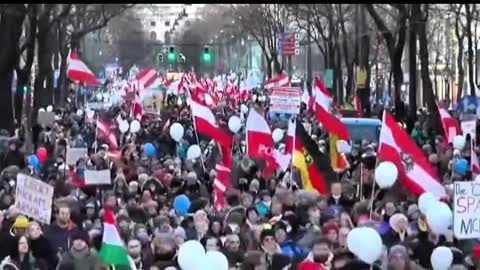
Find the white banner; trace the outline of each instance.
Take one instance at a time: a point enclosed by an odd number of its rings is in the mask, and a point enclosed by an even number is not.
[[[475,139],[476,135],[476,119],[471,120],[461,121],[461,127],[463,135],[470,134],[471,138],[474,139]]]
[[[107,185],[111,184],[111,181],[110,170],[102,170],[98,171],[94,170],[85,170],[84,174],[85,184],[88,185]]]
[[[55,114],[56,113],[43,111],[44,112],[38,112],[38,114],[37,123],[43,125],[51,127],[54,125],[55,121]]]
[[[273,87],[270,96],[269,95],[270,101],[270,112],[292,114],[299,114],[300,110],[301,98],[301,93],[300,88],[296,87]]]
[[[454,205],[453,212],[454,224],[453,228],[455,237],[458,239],[467,239],[480,238],[480,207],[478,207],[480,204],[480,182],[454,182]]]
[[[77,161],[81,158],[86,157],[88,153],[88,149],[86,148],[68,148],[67,150],[67,154],[66,159],[67,165],[75,165]]]
[[[52,203],[54,191],[54,188],[48,184],[29,176],[18,173],[17,178],[15,204],[15,208],[19,210],[19,212],[36,220],[46,224],[50,224],[52,209]]]

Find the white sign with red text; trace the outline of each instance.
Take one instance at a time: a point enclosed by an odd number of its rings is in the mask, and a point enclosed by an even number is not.
[[[300,110],[301,98],[301,91],[299,87],[273,87],[270,96],[270,112],[292,114],[299,114]]]

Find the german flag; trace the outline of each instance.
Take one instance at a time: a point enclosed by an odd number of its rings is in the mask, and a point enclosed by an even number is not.
[[[304,189],[308,191],[316,190],[321,194],[329,194],[330,185],[337,180],[337,176],[331,166],[331,163],[328,156],[320,152],[318,146],[311,138],[306,131],[302,124],[297,122],[290,125],[295,125],[295,137],[290,139],[295,143],[291,144],[294,145],[293,152],[293,164],[300,172]]]

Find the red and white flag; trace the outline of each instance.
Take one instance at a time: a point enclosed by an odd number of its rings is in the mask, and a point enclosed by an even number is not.
[[[76,52],[71,52],[68,60],[67,75],[70,80],[79,82],[87,85],[94,86],[100,85],[96,78],[93,72],[87,67],[83,61],[82,62]]]
[[[457,120],[450,115],[447,110],[441,107],[437,104],[437,108],[438,108],[444,131],[445,143],[447,147],[449,143],[453,143],[454,138],[458,135],[462,135],[462,132]]]
[[[251,108],[246,122],[247,144],[247,153],[249,157],[254,158],[265,160],[266,164],[266,167],[264,171],[264,176],[268,178],[272,175],[274,171],[278,168],[278,164],[275,157],[275,149],[273,140],[271,130],[267,122],[264,117],[252,108]]]
[[[190,105],[193,119],[196,131],[201,134],[210,138],[220,144],[221,150],[222,152],[224,165],[229,167],[233,165],[233,161],[231,155],[232,146],[234,137],[231,133],[224,128],[220,127],[214,114],[209,108],[192,97]]]
[[[276,77],[274,77],[269,80],[265,83],[265,87],[266,89],[270,89],[274,87],[283,86],[287,86],[289,83],[289,78],[287,74],[281,74]]]
[[[107,141],[107,142],[112,149],[116,149],[119,147],[115,132],[116,129],[114,125],[110,122],[97,119],[97,136]]]
[[[410,193],[419,196],[425,192],[429,192],[439,199],[447,196],[445,189],[440,182],[437,181],[437,175],[434,169],[422,152],[408,134],[403,130],[389,113],[385,111],[383,117],[383,121],[380,134],[378,159],[381,161],[389,161],[395,164],[398,170],[399,179]]]
[[[137,80],[139,81],[139,85],[142,90],[155,87],[159,86],[161,82],[161,78],[158,76],[156,71],[152,68],[148,68],[144,70],[137,74],[136,79]]]
[[[315,94],[315,106],[316,116],[317,120],[321,123],[327,132],[331,135],[335,135],[338,140],[344,140],[348,142],[350,141],[350,135],[348,129],[345,124],[342,123],[339,118],[338,118],[331,113],[330,112],[331,105],[333,101],[333,96],[318,78],[317,78],[315,82],[315,88],[314,86]]]
[[[478,157],[475,151],[473,143],[472,142],[471,149],[471,169],[473,178],[475,179],[475,176],[480,175],[480,165]]]
[[[230,174],[231,170],[227,167],[217,164],[216,167],[217,176],[216,177],[213,184],[214,188],[214,200],[215,208],[218,212],[222,211],[225,205],[225,203],[224,194],[227,189],[231,187]]]

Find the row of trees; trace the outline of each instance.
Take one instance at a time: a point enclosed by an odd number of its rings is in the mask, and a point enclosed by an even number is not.
[[[106,26],[110,20],[133,6],[126,4],[0,4],[0,38],[3,42],[0,48],[0,113],[2,117],[0,121],[0,128],[12,130],[15,121],[22,124],[22,114],[30,120],[33,112],[35,116],[38,109],[51,104],[64,105],[67,94],[67,82],[66,73],[68,53],[72,50],[77,50],[81,52],[81,41],[87,34],[98,30]],[[54,90],[54,70],[60,70],[57,86]],[[11,89],[15,72],[17,77],[17,89]],[[24,86],[34,89],[33,93],[24,93]],[[28,105],[23,110],[23,103]]]
[[[339,101],[350,100],[355,92],[355,67],[367,68],[367,86],[373,81],[380,98],[381,81],[386,80],[395,102],[396,109],[402,108],[402,87],[407,78],[404,78],[404,67],[409,66],[409,109],[411,118],[415,119],[417,88],[415,71],[420,66],[420,77],[424,100],[431,111],[435,111],[435,90],[437,86],[437,79],[432,84],[431,75],[446,75],[450,81],[458,81],[457,97],[461,97],[465,78],[465,70],[468,70],[468,83],[471,93],[475,94],[478,82],[474,66],[479,36],[476,29],[479,21],[479,10],[476,4],[283,4],[237,4],[235,5],[217,5],[215,11],[222,16],[205,16],[199,23],[204,24],[205,32],[196,34],[209,38],[216,33],[213,26],[221,26],[229,31],[239,31],[252,37],[263,51],[267,77],[281,72],[286,67],[278,54],[276,36],[280,33],[293,31],[302,34],[301,44],[313,44],[321,53],[324,68],[334,69],[336,90],[343,89],[334,92]],[[467,57],[464,68],[464,55],[465,49]],[[201,26],[195,24],[196,29],[200,30]],[[444,68],[440,69],[438,64],[443,64]],[[210,13],[215,12],[209,7]],[[386,73],[390,76],[381,76]]]

